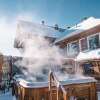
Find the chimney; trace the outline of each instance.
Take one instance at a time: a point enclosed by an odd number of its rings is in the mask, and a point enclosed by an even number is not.
[[[54,30],[58,30],[59,29],[58,24],[55,24],[54,28],[56,29]]]
[[[67,25],[67,29],[70,29],[72,27],[68,26]]]
[[[44,19],[42,22],[41,20],[42,25],[46,24],[45,23]]]
[[[83,21],[88,19],[88,17],[84,17],[83,20]]]

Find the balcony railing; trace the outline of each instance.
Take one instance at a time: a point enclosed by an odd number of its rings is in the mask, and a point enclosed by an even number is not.
[[[49,88],[50,96],[50,100],[53,100],[53,91],[55,91],[56,96],[56,100],[60,100],[59,99],[62,95],[63,100],[68,100],[68,93],[63,86],[62,84],[61,86],[61,84],[54,73],[55,72],[50,72],[49,75]]]

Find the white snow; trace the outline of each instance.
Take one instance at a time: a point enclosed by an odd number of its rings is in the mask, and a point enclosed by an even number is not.
[[[78,30],[76,29],[80,30],[84,30],[92,28],[98,25],[100,25],[100,19],[92,17],[89,17],[89,18],[83,21],[76,25],[71,28],[72,29]]]
[[[0,94],[0,100],[16,100],[16,98],[12,96],[11,92],[8,92],[4,94]]]
[[[39,24],[26,21],[24,21],[20,20],[18,24],[18,30],[17,35],[25,34],[24,35],[26,34],[27,35],[31,34],[45,36],[50,37],[54,37],[55,38],[59,36],[60,35],[62,34],[57,30],[53,29],[55,28],[47,25],[45,25]]]
[[[57,78],[60,80],[60,81],[62,85],[73,84],[85,83],[92,82],[96,82],[96,80],[92,77],[87,77],[83,76],[79,77],[79,76],[71,78],[68,78],[68,77],[67,73],[66,75],[64,74],[60,77]],[[24,87],[29,88],[37,88],[44,87],[48,87],[48,82],[37,82],[35,81],[31,82],[24,79],[20,77],[16,79],[16,82]],[[63,79],[62,78],[62,77],[66,77]],[[59,73],[58,75],[60,76]],[[64,76],[64,75],[65,75],[66,76]]]
[[[22,56],[18,50],[12,47],[11,48],[9,47],[10,48],[4,47],[6,48],[0,48],[0,52],[4,55],[9,56],[13,56],[22,57]]]
[[[89,17],[89,18],[85,20],[74,26],[69,29],[70,30],[74,30],[70,33],[67,33],[66,31],[66,35],[62,37],[57,39],[55,42],[56,43],[63,40],[68,38],[77,34],[79,34],[79,33],[94,27],[98,25],[100,25],[100,19],[92,17]]]
[[[100,59],[100,49],[95,49],[97,50],[94,50],[86,52],[80,52],[76,58],[75,60],[77,61],[88,60]]]
[[[8,21],[7,18],[3,17],[3,19],[1,16],[0,21],[0,52],[4,55],[8,55],[9,56],[10,55],[15,56],[13,55],[18,56],[20,56],[19,51],[18,51],[13,48],[14,42],[16,31],[16,24],[17,24],[15,20],[14,21],[12,20],[13,21]]]

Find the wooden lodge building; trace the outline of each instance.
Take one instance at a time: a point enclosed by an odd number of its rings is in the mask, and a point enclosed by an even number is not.
[[[78,24],[73,27],[66,29],[59,28],[58,24],[54,26],[49,26],[42,22],[42,24],[35,24],[30,22],[22,21],[19,22],[17,28],[17,32],[14,43],[14,47],[17,49],[24,49],[24,43],[27,38],[31,38],[32,34],[36,35],[42,33],[42,36],[46,38],[45,39],[49,40],[50,44],[57,45],[61,48],[64,54],[64,59],[69,58],[74,59],[74,61],[78,63],[83,70],[83,73],[86,75],[94,76],[95,78],[99,80],[100,78],[100,30],[100,19],[96,19],[92,17],[91,17]],[[15,94],[16,98],[16,100],[68,100],[72,99],[77,100],[97,100],[97,92],[96,85],[97,81],[93,78],[88,78],[88,77],[76,79],[60,80],[55,75],[52,71],[49,76],[49,81],[47,82],[31,82],[27,81],[22,77],[13,78],[13,82],[14,81],[12,94]],[[13,72],[17,72],[21,71],[17,69],[17,67],[14,71],[12,68],[16,68],[12,65],[14,60],[17,61],[18,59],[22,59],[22,57],[15,57],[15,59],[11,57],[9,58],[5,57],[4,58],[2,54],[0,54],[0,84],[3,78],[4,79],[9,79],[8,74],[11,76]],[[10,61],[12,61],[12,62],[8,63]]]
[[[60,46],[63,50],[63,51],[66,56],[67,57],[76,59],[76,61],[80,63],[80,66],[82,66],[84,74],[87,75],[85,74],[91,75],[97,78],[98,79],[100,79],[100,19],[96,19],[92,17],[89,18],[69,29],[70,30],[72,30],[70,31],[72,32],[68,31],[66,36],[65,34],[65,36],[60,38],[55,41],[55,44]]]
[[[53,26],[49,26],[47,25],[43,22],[40,24],[30,22],[26,21],[21,21],[23,20],[19,21],[18,25],[17,26],[17,32],[14,43],[14,47],[18,49],[18,48],[22,48],[23,50],[23,45],[24,45],[22,41],[24,38],[26,41],[27,37],[29,39],[33,36],[39,36],[43,37],[51,43],[53,43],[58,37],[62,36],[62,34],[65,30],[66,29],[58,28],[60,27],[56,24]]]
[[[52,43],[61,47],[65,56],[65,58],[73,58],[80,66],[83,70],[83,72],[86,76],[87,74],[95,77],[98,79],[100,75],[100,20],[95,18],[91,17],[81,23],[76,25],[73,27],[69,29],[62,29],[58,27],[53,27],[42,24],[37,25],[29,22],[22,21],[18,24],[17,31],[18,35],[17,33],[14,44],[14,47],[18,49],[19,48],[24,48],[23,41],[21,43],[20,40],[21,35],[26,34],[25,38],[29,38],[31,32],[33,35],[35,30],[36,33],[39,33],[38,28],[40,28],[40,33],[43,31],[45,31],[43,35],[46,38],[54,41],[50,41],[50,43]],[[66,80],[59,81],[53,72],[51,72],[49,76],[49,82],[31,82],[23,80],[24,79],[20,77],[14,78],[14,89],[13,93],[16,96],[17,100],[72,100],[97,100],[97,96],[96,83],[97,81],[93,78],[89,78],[85,77],[84,79],[71,79],[66,81]],[[80,54],[82,54],[81,58],[80,59]],[[87,57],[85,56],[88,54],[89,54]]]

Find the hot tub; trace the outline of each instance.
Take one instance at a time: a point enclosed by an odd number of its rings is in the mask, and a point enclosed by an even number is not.
[[[64,78],[63,81],[61,77],[59,77],[60,82],[65,88],[68,93],[69,91],[69,97],[74,97],[72,96],[79,98],[82,98],[80,97],[85,98],[81,100],[96,100],[97,100],[96,87],[96,80],[94,78],[90,77],[87,77],[84,76],[80,77],[76,77],[78,78],[73,77],[69,78]],[[19,77],[19,78],[17,77],[14,87],[15,87],[15,94],[18,100],[50,100],[49,98],[50,92],[48,86],[49,86],[49,82],[31,82],[26,79]],[[56,91],[55,86],[52,93],[52,98],[53,96],[52,100],[56,100]],[[60,100],[63,100],[61,95]],[[63,76],[66,77],[68,76]],[[78,99],[80,100],[82,99]]]

